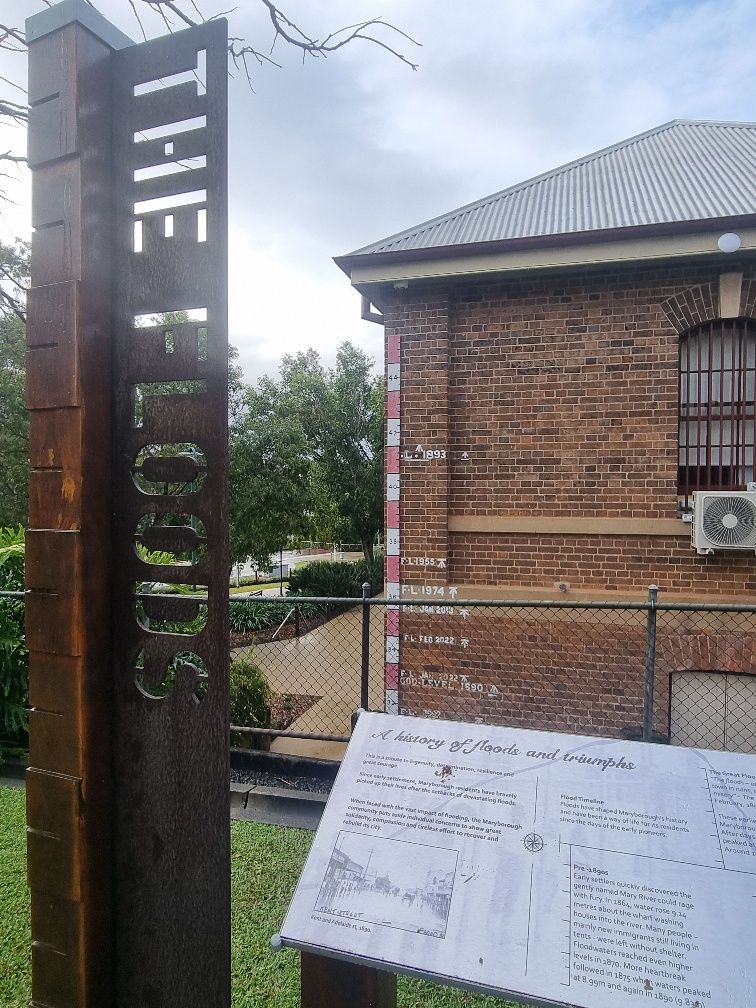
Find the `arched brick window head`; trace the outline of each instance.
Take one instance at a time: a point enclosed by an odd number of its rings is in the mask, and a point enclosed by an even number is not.
[[[756,323],[750,319],[732,319],[716,319],[693,328],[680,336],[680,347],[678,493],[680,510],[684,512],[691,510],[695,490],[745,490],[754,479],[754,419],[756,412]]]

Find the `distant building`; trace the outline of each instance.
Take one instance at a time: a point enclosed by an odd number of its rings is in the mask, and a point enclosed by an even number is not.
[[[423,894],[425,900],[440,917],[447,917],[453,889],[454,877],[454,872],[439,873],[430,869],[427,873]]]
[[[336,261],[363,295],[364,314],[385,324],[387,396],[387,579],[390,593],[435,603],[451,598],[638,600],[652,582],[661,585],[666,600],[756,601],[756,561],[753,550],[700,554],[691,548],[690,504],[694,490],[745,490],[754,479],[754,417],[756,410],[756,124],[674,121],[346,255]],[[524,630],[521,666],[496,671],[485,629],[468,624],[466,650],[453,655],[433,648],[433,621],[424,622],[431,643],[410,641],[411,617],[394,612],[388,625],[387,709],[430,714],[441,709],[438,690],[421,684],[464,667],[493,683],[498,691],[467,710],[485,720],[518,723],[511,688],[544,684]],[[614,733],[637,729],[637,714],[605,694],[607,674],[621,685],[623,670],[602,656],[590,657],[577,629],[554,626],[553,646],[566,666],[586,675],[586,705],[575,717],[554,717],[554,727]],[[679,700],[698,672],[741,675],[753,672],[752,645],[681,632],[674,662]],[[738,680],[756,710],[756,679]]]
[[[355,862],[351,858],[338,848],[334,848],[326,872],[324,883],[335,883],[354,880],[363,877],[365,871],[365,867]]]

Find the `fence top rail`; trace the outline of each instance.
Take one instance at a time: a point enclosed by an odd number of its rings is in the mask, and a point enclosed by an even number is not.
[[[756,604],[696,603],[655,603],[654,609],[665,611],[719,612],[729,612],[756,613]]]
[[[365,601],[369,604],[375,605],[424,607],[431,606],[494,608],[525,608],[564,609],[568,610],[599,609],[624,611],[628,610],[647,611],[651,609],[670,611],[733,612],[756,613],[756,604],[696,603],[669,603],[642,601],[634,602],[586,601],[487,599],[446,599],[440,598],[433,600],[403,599],[399,600],[373,598]]]
[[[380,607],[398,607],[501,608],[587,610],[647,611],[651,609],[674,612],[727,612],[756,614],[756,603],[751,604],[695,602],[691,603],[653,602],[644,601],[632,602],[540,600],[504,599],[468,599],[436,597],[395,599],[384,597],[360,598],[356,597],[284,596],[252,596],[235,594],[229,596],[229,601],[253,601],[257,604],[279,605],[283,603],[292,607],[302,604],[324,604],[350,606],[364,605]],[[174,593],[136,593],[135,599],[168,599],[185,598],[197,601],[207,601],[208,596],[204,593],[181,595]],[[29,591],[0,591],[0,598],[11,598],[24,600]]]
[[[635,602],[545,600],[497,599],[428,598],[424,599],[410,598],[395,599],[383,597],[357,598],[343,598],[284,596],[281,600],[293,605],[307,602],[352,605],[363,604],[380,607],[430,607],[439,606],[457,608],[527,608],[632,610],[645,611],[652,609],[670,611],[700,611],[756,613],[756,603],[673,603],[641,601]],[[263,601],[280,601],[273,597]]]
[[[312,603],[351,606],[364,605],[379,607],[413,607],[490,608],[542,608],[586,610],[597,609],[647,611],[651,609],[670,611],[733,612],[756,613],[756,603],[676,603],[640,601],[633,602],[545,600],[499,599],[469,599],[437,597],[399,599],[375,596],[366,598],[350,597],[287,596],[255,597],[255,603],[296,605]],[[151,594],[137,597],[154,598],[175,598],[175,595],[164,595]],[[230,596],[230,600],[248,600],[237,594]],[[207,596],[191,596],[201,599]]]
[[[231,724],[230,731],[256,735],[275,736],[283,736],[300,739],[319,741],[328,741],[348,743],[351,736],[329,734],[309,733],[290,731],[283,729],[273,729],[263,728],[256,726],[243,726]]]

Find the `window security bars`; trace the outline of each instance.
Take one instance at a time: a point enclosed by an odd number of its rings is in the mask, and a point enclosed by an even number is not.
[[[756,325],[745,319],[720,319],[695,328],[681,337],[679,347],[679,433],[678,490],[680,511],[689,511],[692,506],[692,492],[698,490],[743,490],[754,478],[754,419],[756,412]]]

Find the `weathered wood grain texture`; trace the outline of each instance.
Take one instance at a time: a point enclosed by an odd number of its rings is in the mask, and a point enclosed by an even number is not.
[[[109,46],[73,22],[31,42],[29,49],[29,148],[33,198],[32,283],[28,302],[27,403],[30,412],[30,498],[26,556],[26,637],[30,655],[30,767],[27,780],[28,874],[32,897],[33,1004],[59,1008],[99,1008],[112,1004],[112,897],[110,743],[111,694],[109,585],[110,581],[110,207]]]

